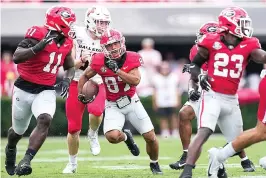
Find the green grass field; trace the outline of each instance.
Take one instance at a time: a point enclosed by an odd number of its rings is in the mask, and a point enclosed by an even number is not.
[[[79,150],[78,172],[74,175],[66,175],[61,173],[68,161],[66,137],[50,137],[48,138],[39,152],[35,157],[32,163],[33,173],[26,177],[33,178],[103,178],[131,178],[144,178],[153,177],[149,168],[149,160],[145,150],[145,141],[140,137],[134,137],[139,146],[141,151],[140,156],[136,157],[132,156],[124,143],[122,143],[115,145],[108,143],[106,139],[102,137],[100,140],[102,148],[102,153],[98,156],[91,156],[89,149],[89,145],[85,137],[86,136],[81,136],[80,151]],[[256,166],[256,172],[252,173],[243,173],[240,163],[240,159],[236,157],[229,159],[226,164],[228,176],[231,177],[266,177],[266,171],[259,167],[258,162],[261,157],[266,156],[265,147],[266,149],[266,143],[265,142],[253,146],[246,150],[250,159],[253,161]],[[162,177],[175,178],[179,177],[182,171],[171,170],[168,165],[168,164],[176,161],[182,152],[180,139],[174,139],[159,139],[160,145],[160,165],[164,172]],[[205,145],[201,156],[197,163],[197,166],[193,173],[193,177],[207,177],[206,174],[208,160],[207,151],[210,148],[214,146],[222,146],[225,142],[224,137],[217,135],[211,137],[209,141]],[[4,163],[4,150],[6,143],[6,139],[1,139],[1,177],[6,178],[11,177],[5,172]],[[29,140],[25,138],[19,142],[18,150],[17,163],[23,157]]]

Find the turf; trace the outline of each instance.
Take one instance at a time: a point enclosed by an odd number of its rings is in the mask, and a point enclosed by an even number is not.
[[[149,168],[149,159],[146,153],[144,140],[140,137],[135,137],[135,139],[140,148],[141,152],[140,156],[136,157],[132,156],[124,143],[117,144],[115,145],[108,143],[106,139],[102,137],[100,139],[102,150],[100,156],[91,156],[89,149],[89,145],[84,135],[81,138],[78,167],[78,172],[74,175],[66,175],[61,173],[68,161],[66,137],[50,137],[48,138],[39,152],[35,157],[32,163],[33,173],[26,177],[31,178],[110,178],[146,178],[153,177]],[[248,157],[253,161],[256,166],[256,172],[252,173],[244,173],[241,167],[239,157],[230,158],[226,164],[227,170],[229,177],[249,177],[253,176],[262,177],[266,177],[266,170],[259,167],[258,162],[259,158],[266,156],[265,147],[266,149],[266,142],[257,144],[247,149]],[[180,139],[168,138],[170,139],[159,139],[160,145],[160,159],[159,159],[164,175],[161,177],[178,178],[182,171],[171,170],[168,165],[178,159],[182,152]],[[200,158],[197,163],[197,167],[193,172],[193,177],[207,177],[206,174],[208,159],[207,150],[214,146],[222,147],[225,143],[224,137],[218,135],[214,135],[210,139],[204,146],[204,148]],[[4,150],[7,139],[1,139],[1,177],[5,178],[12,177],[6,174],[4,166]],[[23,138],[19,143],[18,149],[17,162],[23,157],[28,143],[28,138]]]

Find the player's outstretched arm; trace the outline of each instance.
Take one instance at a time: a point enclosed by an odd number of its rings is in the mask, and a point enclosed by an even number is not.
[[[29,59],[31,58],[38,53],[43,50],[46,46],[48,44],[53,40],[55,39],[58,41],[60,41],[63,37],[64,36],[56,32],[52,33],[53,32],[49,31],[44,38],[40,41],[37,40],[32,38],[26,38],[19,43],[18,47],[15,52],[13,56],[13,60],[16,64],[24,62]]]
[[[195,101],[199,100],[200,96],[201,93],[198,91],[199,86],[198,85],[194,80],[190,79],[189,83],[189,87],[188,92],[189,98],[191,101]]]
[[[127,73],[121,70],[119,70],[118,69],[117,74],[123,81],[124,82],[130,85],[137,86],[139,84],[141,79],[141,75],[138,69],[139,68],[135,68],[133,69]]]
[[[88,66],[80,78],[78,84],[78,93],[81,94],[82,90],[83,87],[86,82],[97,74],[96,71],[95,71],[89,66]]]
[[[265,51],[261,49],[254,49],[251,53],[250,55],[252,60],[256,62],[257,63],[264,63],[265,65],[266,61],[266,51]]]
[[[201,67],[204,63],[208,61],[209,53],[207,49],[202,47],[198,47],[198,51],[191,63],[190,68],[191,78],[194,82],[198,82],[198,77],[201,73]]]
[[[63,67],[65,71],[65,77],[63,78],[67,78],[71,81],[74,77],[75,73],[74,64],[74,60],[72,56],[72,51],[70,51],[66,57],[66,58],[64,62]]]
[[[24,39],[19,43],[17,48],[13,55],[13,60],[15,64],[18,64],[24,62],[29,59],[33,57],[35,55],[31,49],[31,47],[35,46],[39,41],[34,39],[26,38],[28,39]]]
[[[74,77],[75,73],[74,66],[74,62],[71,54],[71,50],[66,57],[64,62],[63,67],[65,71],[65,75],[63,79],[60,83],[55,85],[56,89],[57,87],[61,87],[62,92],[61,92],[60,96],[64,97],[62,98],[67,98],[68,96],[69,88],[71,81]]]

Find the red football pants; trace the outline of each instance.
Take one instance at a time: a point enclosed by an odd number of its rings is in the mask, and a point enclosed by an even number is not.
[[[266,77],[264,77],[261,81],[259,87],[260,101],[258,109],[258,111],[257,115],[259,120],[265,124],[266,127]]]
[[[86,105],[78,101],[78,90],[77,85],[78,87],[78,82],[74,81],[72,81],[69,88],[69,95],[66,101],[66,115],[68,122],[68,132],[72,134],[76,132],[81,130],[82,123],[82,119],[83,115]],[[87,104],[87,109],[89,113],[94,115],[97,116],[101,116],[103,112],[105,107],[105,103],[106,95],[104,84],[100,84],[99,87],[99,92],[95,99],[92,103]]]

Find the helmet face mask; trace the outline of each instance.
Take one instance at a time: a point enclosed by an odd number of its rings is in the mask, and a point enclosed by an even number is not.
[[[117,60],[118,59],[126,52],[125,39],[123,35],[119,31],[112,29],[108,29],[103,35],[100,42],[103,50],[103,52],[106,58]]]
[[[107,9],[107,8],[99,6],[95,6],[90,9],[88,9],[85,15],[85,20],[84,22],[87,29],[97,37],[100,38],[103,34],[109,27],[111,23],[111,18],[110,13]]]

